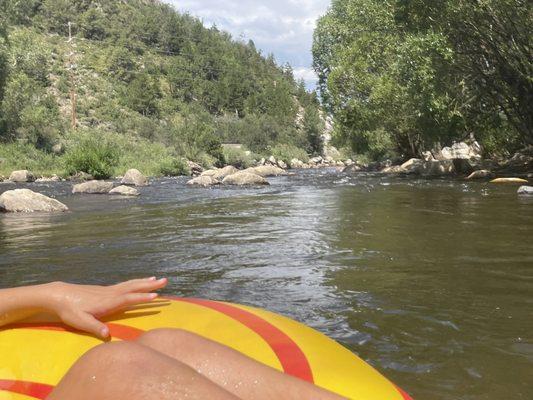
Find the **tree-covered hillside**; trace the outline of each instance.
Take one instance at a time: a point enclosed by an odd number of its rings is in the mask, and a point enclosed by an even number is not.
[[[351,144],[356,151],[366,153],[375,158],[397,156],[416,156],[439,145],[447,145],[473,134],[488,154],[506,155],[527,144],[533,144],[533,56],[532,39],[533,11],[532,2],[525,0],[492,0],[474,1],[452,0],[334,0],[329,12],[319,20],[314,42],[314,60],[324,104],[335,117],[339,141]]]
[[[0,155],[8,165],[23,152],[31,165],[17,165],[30,168],[36,159],[45,164],[67,162],[88,147],[100,154],[114,153],[108,161],[115,164],[143,160],[149,164],[147,173],[167,172],[180,156],[207,164],[224,162],[220,144],[224,142],[242,142],[253,152],[267,154],[276,146],[292,149],[299,148],[311,154],[316,151],[316,131],[320,131],[319,106],[315,95],[307,93],[302,82],[295,82],[290,66],[279,67],[272,56],[264,57],[253,44],[235,40],[215,27],[207,28],[196,18],[180,14],[169,5],[153,0],[3,0],[0,4]],[[72,96],[76,97],[76,125],[71,124]],[[66,156],[57,157],[50,153],[66,146]],[[70,22],[72,39],[68,40]]]

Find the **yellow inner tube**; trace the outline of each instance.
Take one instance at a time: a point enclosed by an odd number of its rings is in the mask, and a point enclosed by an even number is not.
[[[113,340],[133,340],[148,330],[165,327],[178,328],[195,333],[230,347],[256,360],[286,373],[293,375],[351,399],[366,400],[411,400],[409,396],[369,365],[342,346],[313,329],[285,317],[257,308],[217,301],[182,298],[164,298],[153,303],[136,307],[106,320]],[[4,328],[0,332],[0,352],[2,359],[0,366],[0,400],[45,399],[76,360],[88,350],[102,342],[98,339],[72,330],[61,324],[45,324],[34,322],[27,322]]]

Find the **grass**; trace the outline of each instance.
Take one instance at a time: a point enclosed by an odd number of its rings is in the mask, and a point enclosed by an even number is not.
[[[27,169],[38,175],[50,176],[54,174],[65,175],[65,171],[62,158],[58,156],[38,150],[34,146],[29,144],[15,143],[4,144],[0,142],[0,175],[7,177],[15,170],[20,170]]]
[[[270,152],[277,160],[281,160],[290,165],[290,161],[295,158],[303,162],[308,162],[309,158],[308,154],[304,150],[293,145],[287,144],[279,144],[273,147],[272,147]]]

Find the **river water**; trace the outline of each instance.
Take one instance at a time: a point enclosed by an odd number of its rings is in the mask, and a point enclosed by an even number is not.
[[[419,180],[362,174],[347,176],[328,170],[303,171],[289,177],[270,178],[271,186],[258,189],[227,188],[203,189],[186,187],[186,178],[157,180],[136,199],[70,195],[70,183],[30,184],[31,189],[56,197],[68,205],[71,211],[63,214],[0,215],[0,287],[60,280],[75,282],[108,283],[140,276],[159,275],[171,279],[166,293],[223,300],[263,307],[293,317],[340,341],[420,400],[470,400],[533,399],[533,199],[518,198],[515,186],[445,180]],[[15,186],[0,183],[0,193]]]

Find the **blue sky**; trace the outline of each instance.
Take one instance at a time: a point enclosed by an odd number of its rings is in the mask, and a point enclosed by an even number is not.
[[[297,78],[303,78],[308,88],[314,88],[316,81],[316,77],[311,67],[312,63],[311,49],[313,32],[317,18],[325,13],[331,0],[272,0],[268,1],[248,0],[165,0],[173,5],[180,11],[199,17],[207,27],[216,24],[218,28],[230,32],[234,38],[252,39],[257,47],[262,50],[263,54],[273,53],[280,64],[288,62],[292,65]]]

